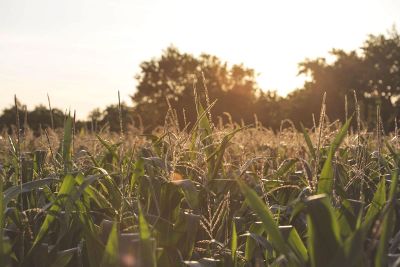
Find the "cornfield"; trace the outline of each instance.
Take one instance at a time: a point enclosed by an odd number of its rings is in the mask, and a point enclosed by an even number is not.
[[[187,127],[178,126],[173,110],[167,114],[165,125],[150,134],[144,134],[139,128],[115,134],[103,129],[96,133],[75,130],[73,118],[66,115],[63,131],[48,128],[37,137],[27,129],[2,134],[0,138],[0,266],[109,266],[134,267],[205,266],[400,266],[400,221],[398,171],[400,160],[398,133],[385,134],[379,124],[374,132],[365,131],[356,113],[345,122],[330,122],[322,111],[318,124],[310,129],[296,130],[291,123],[284,123],[281,131],[275,133],[265,128],[256,121],[253,125],[225,124],[212,124],[211,113],[213,104],[204,106],[196,98],[197,122]]]

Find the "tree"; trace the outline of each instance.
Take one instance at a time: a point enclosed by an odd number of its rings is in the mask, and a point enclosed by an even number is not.
[[[333,49],[330,54],[334,56],[334,62],[328,63],[324,57],[305,61],[299,64],[299,73],[307,76],[311,79],[306,82],[301,90],[295,91],[287,97],[290,107],[289,117],[295,121],[304,121],[311,125],[311,113],[318,114],[321,106],[322,96],[326,92],[327,113],[331,119],[345,119],[345,96],[352,100],[354,90],[362,109],[363,119],[368,122],[370,127],[373,127],[376,120],[376,105],[380,106],[382,118],[387,129],[393,126],[393,120],[397,116],[400,105],[398,101],[400,94],[400,37],[395,29],[387,35],[369,36],[359,51],[346,52],[338,49]],[[349,101],[349,108],[354,111],[354,101]],[[301,118],[303,114],[307,114],[308,118]]]
[[[254,70],[247,68],[242,65],[234,65],[230,67],[215,56],[202,54],[198,57],[186,53],[182,53],[176,48],[171,46],[164,51],[160,58],[154,58],[140,64],[141,71],[136,77],[138,83],[137,90],[132,98],[136,112],[142,117],[144,125],[153,127],[164,124],[165,115],[169,108],[168,104],[177,111],[179,122],[182,127],[184,122],[183,109],[185,112],[187,121],[194,123],[196,116],[194,105],[194,87],[197,88],[199,95],[205,103],[207,93],[210,101],[217,99],[217,104],[212,110],[213,115],[220,116],[225,112],[229,112],[235,121],[242,119],[248,121],[252,119],[254,110],[252,107],[257,99],[255,93],[259,89],[255,80]]]
[[[56,128],[63,127],[64,120],[65,116],[61,110],[57,109],[52,109],[52,114],[45,106],[41,105],[37,106],[31,111],[27,110],[26,106],[17,101],[18,112],[19,118],[20,127],[23,128],[26,126],[33,130],[34,132],[38,133],[40,129],[45,129],[51,127],[51,116],[53,117],[54,127]],[[17,121],[16,110],[15,106],[11,106],[11,107],[4,109],[0,118],[0,129],[5,129],[10,130],[11,127],[16,127]]]
[[[264,127],[270,128],[275,130],[280,128],[280,122],[286,118],[287,110],[285,110],[285,99],[279,96],[276,91],[260,91],[256,104],[255,109],[255,113],[260,121]]]
[[[121,130],[121,125],[123,132],[127,131],[129,125],[132,125],[133,119],[133,115],[130,107],[128,107],[125,103],[121,103],[121,104],[120,108],[118,104],[112,105],[107,106],[104,111],[102,121],[101,121],[104,126],[106,123],[109,127],[110,131],[116,132],[120,132]]]
[[[400,104],[399,100],[400,94],[400,35],[394,27],[388,34],[387,36],[383,35],[370,35],[362,48],[364,56],[364,63],[366,66],[367,71],[364,73],[367,75],[363,81],[365,91],[362,92],[370,111],[372,105],[379,105],[381,108],[381,115],[384,119],[386,128],[392,128],[394,123],[393,122],[399,114]]]
[[[360,82],[364,76],[362,60],[355,51],[347,53],[342,50],[333,49],[330,54],[335,57],[335,61],[329,64],[324,57],[311,60],[306,60],[299,64],[299,74],[309,76],[310,80],[305,82],[302,88],[293,92],[287,96],[290,108],[288,116],[295,122],[302,122],[309,126],[312,124],[312,114],[318,117],[321,107],[324,93],[327,94],[326,101],[326,111],[331,119],[345,119],[345,95],[352,96],[354,90],[360,89]]]
[[[110,132],[121,132],[121,123],[123,132],[127,131],[128,127],[133,124],[133,117],[132,108],[127,106],[125,103],[121,103],[121,105],[115,104],[110,105],[106,107],[102,111],[100,108],[96,108],[89,113],[88,117],[90,121],[93,131],[97,131],[106,126]]]

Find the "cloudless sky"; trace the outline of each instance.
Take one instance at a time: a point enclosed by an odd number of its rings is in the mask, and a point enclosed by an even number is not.
[[[367,35],[384,33],[394,25],[400,26],[400,0],[317,0],[293,1],[248,0],[244,1],[226,0],[72,0],[0,0],[0,110],[13,104],[14,93],[29,109],[40,103],[47,104],[47,92],[54,107],[76,110],[79,118],[85,118],[90,110],[117,102],[117,91],[120,90],[123,100],[130,104],[130,97],[135,91],[134,75],[138,73],[140,62],[161,55],[163,49],[172,44],[182,51],[198,55],[202,52],[213,54],[232,64],[241,63],[256,70],[259,74],[258,81],[263,89],[276,89],[282,96],[302,85],[304,78],[297,76],[297,64],[307,58],[324,57],[331,48],[355,49],[361,46]]]

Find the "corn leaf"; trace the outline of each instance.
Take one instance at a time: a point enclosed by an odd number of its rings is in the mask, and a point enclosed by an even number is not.
[[[318,184],[318,188],[317,192],[320,194],[326,193],[329,197],[332,195],[334,175],[333,160],[336,151],[339,147],[347,133],[349,126],[351,122],[351,118],[346,121],[345,125],[341,128],[339,132],[336,136],[329,149],[328,155],[321,172]]]
[[[274,248],[280,253],[287,255],[289,252],[284,239],[276,223],[273,218],[272,214],[266,205],[256,193],[250,188],[241,180],[237,178],[237,182],[242,193],[246,197],[246,202],[250,208],[254,211],[261,220],[265,231],[268,235],[271,242]]]
[[[327,196],[323,194],[324,195],[316,195],[308,198],[305,203],[306,204],[308,228],[308,250],[312,267],[321,266],[327,266],[341,247],[341,241],[338,223],[331,205]]]
[[[118,240],[119,238],[118,223],[114,222],[108,238],[101,264],[100,266],[103,267],[115,267],[119,266],[119,244]]]

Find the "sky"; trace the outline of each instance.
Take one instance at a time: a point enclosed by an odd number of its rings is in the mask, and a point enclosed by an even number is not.
[[[258,74],[257,80],[262,88],[277,90],[279,94],[284,95],[303,84],[305,77],[297,77],[298,63],[307,58],[326,56],[333,47],[351,50],[359,48],[368,35],[385,33],[395,25],[400,26],[400,0],[317,0],[291,1],[249,0],[243,1],[229,0],[66,0],[0,0],[0,110],[12,105],[14,94],[30,109],[41,103],[46,105],[48,93],[54,108],[76,110],[78,118],[85,118],[94,108],[117,103],[119,90],[123,101],[131,105],[130,97],[135,91],[136,82],[134,77],[139,71],[139,63],[161,55],[162,51],[170,45],[174,45],[181,51],[198,55],[203,52],[215,55],[231,64],[243,63],[247,67],[255,69]]]

